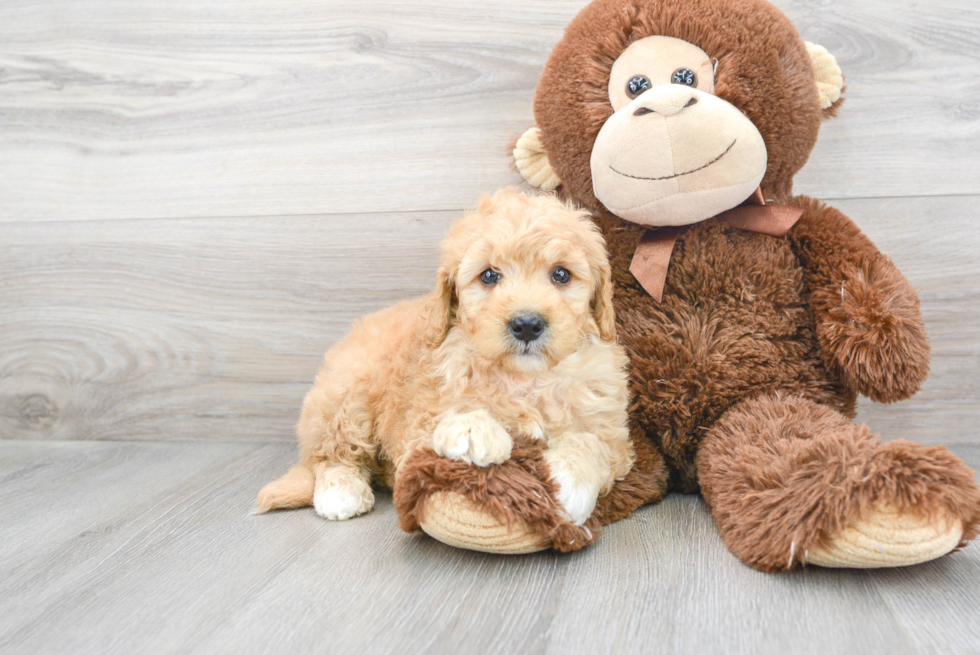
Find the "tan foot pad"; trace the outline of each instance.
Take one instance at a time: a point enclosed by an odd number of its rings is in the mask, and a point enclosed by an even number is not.
[[[514,523],[509,527],[461,495],[451,492],[444,491],[433,493],[426,502],[425,519],[419,523],[424,532],[442,542],[455,547],[484,552],[503,554],[523,554],[544,550],[550,546],[549,541],[520,523]]]
[[[900,512],[893,508],[881,508],[870,516],[852,525],[835,538],[820,548],[810,550],[807,556],[807,563],[819,566],[841,568],[876,568],[905,566],[929,561],[945,555],[957,547],[964,532],[961,520],[944,517],[922,517]]]

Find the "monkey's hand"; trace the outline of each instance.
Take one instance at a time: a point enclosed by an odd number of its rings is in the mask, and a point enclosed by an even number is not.
[[[910,397],[918,391],[928,372],[930,350],[921,317],[919,299],[909,283],[891,262],[883,257],[877,257],[862,265],[850,267],[844,271],[839,289],[820,289],[821,301],[827,308],[817,326],[817,336],[825,352],[832,354],[844,375],[845,381],[859,392],[878,402],[892,402]]]
[[[805,213],[789,236],[802,260],[808,285],[811,290],[810,304],[816,321],[816,334],[827,363],[841,372],[846,384],[875,401],[887,403],[905,399],[917,392],[928,374],[930,349],[921,316],[919,298],[906,278],[843,213],[822,203],[800,196],[793,203],[804,205]]]

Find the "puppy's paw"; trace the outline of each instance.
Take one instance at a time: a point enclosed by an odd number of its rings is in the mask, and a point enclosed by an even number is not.
[[[549,450],[543,453],[550,468],[552,480],[559,485],[558,499],[567,514],[570,521],[576,525],[581,525],[591,516],[597,501],[600,487],[595,475],[588,475],[576,474],[573,467],[558,451]]]
[[[372,489],[367,481],[355,471],[346,467],[338,466],[318,470],[313,499],[314,510],[322,517],[331,520],[344,520],[371,511],[375,501]]]
[[[517,433],[528,437],[534,440],[542,440],[545,438],[544,429],[540,422],[532,419],[519,424],[517,428]]]
[[[478,410],[472,412],[448,415],[439,423],[433,434],[433,448],[438,455],[451,459],[461,460],[481,467],[502,463],[510,457],[513,445],[513,440],[506,430],[485,410]]]

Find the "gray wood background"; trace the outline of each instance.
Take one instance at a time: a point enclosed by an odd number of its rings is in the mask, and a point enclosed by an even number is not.
[[[299,403],[324,351],[359,315],[430,287],[443,228],[479,195],[519,180],[510,169],[506,144],[531,124],[533,88],[548,53],[583,0],[555,2],[429,0],[417,2],[229,1],[4,0],[0,8],[0,436],[7,439],[290,440]],[[862,406],[862,416],[885,434],[933,442],[978,443],[974,409],[980,400],[979,283],[980,111],[980,11],[972,0],[926,4],[892,0],[780,1],[805,36],[834,51],[847,75],[847,101],[839,118],[828,123],[796,189],[834,202],[858,222],[919,288],[935,352],[932,377],[916,399],[891,407]]]
[[[501,559],[462,553],[396,532],[390,500],[382,495],[375,513],[344,526],[328,525],[305,510],[257,519],[246,515],[256,488],[288,465],[298,407],[325,350],[357,316],[430,288],[444,227],[482,194],[517,181],[505,146],[531,124],[533,88],[548,53],[584,1],[390,0],[0,0],[0,582],[0,648],[6,652],[207,652],[299,650],[435,651],[562,652],[639,651],[662,645],[667,651],[834,652],[855,644],[861,652],[980,652],[975,610],[980,581],[977,547],[923,568],[879,573],[804,572],[793,576],[762,576],[741,566],[723,549],[699,500],[679,497],[610,529],[595,548],[578,556]],[[974,0],[776,0],[808,39],[829,47],[846,73],[848,98],[839,118],[827,123],[796,190],[828,200],[852,216],[918,287],[934,350],[932,376],[916,398],[893,406],[860,405],[860,415],[885,437],[949,444],[973,464],[980,464],[980,327],[980,8]],[[346,564],[368,556],[369,567]]]

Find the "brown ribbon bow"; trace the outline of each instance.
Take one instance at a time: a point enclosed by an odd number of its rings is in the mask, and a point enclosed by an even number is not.
[[[648,230],[636,248],[629,270],[648,293],[659,302],[661,301],[669,263],[676,239],[691,226],[669,226]],[[764,234],[775,237],[784,237],[804,213],[803,208],[781,205],[767,205],[759,187],[751,197],[741,205],[717,215],[715,219],[741,230]]]

